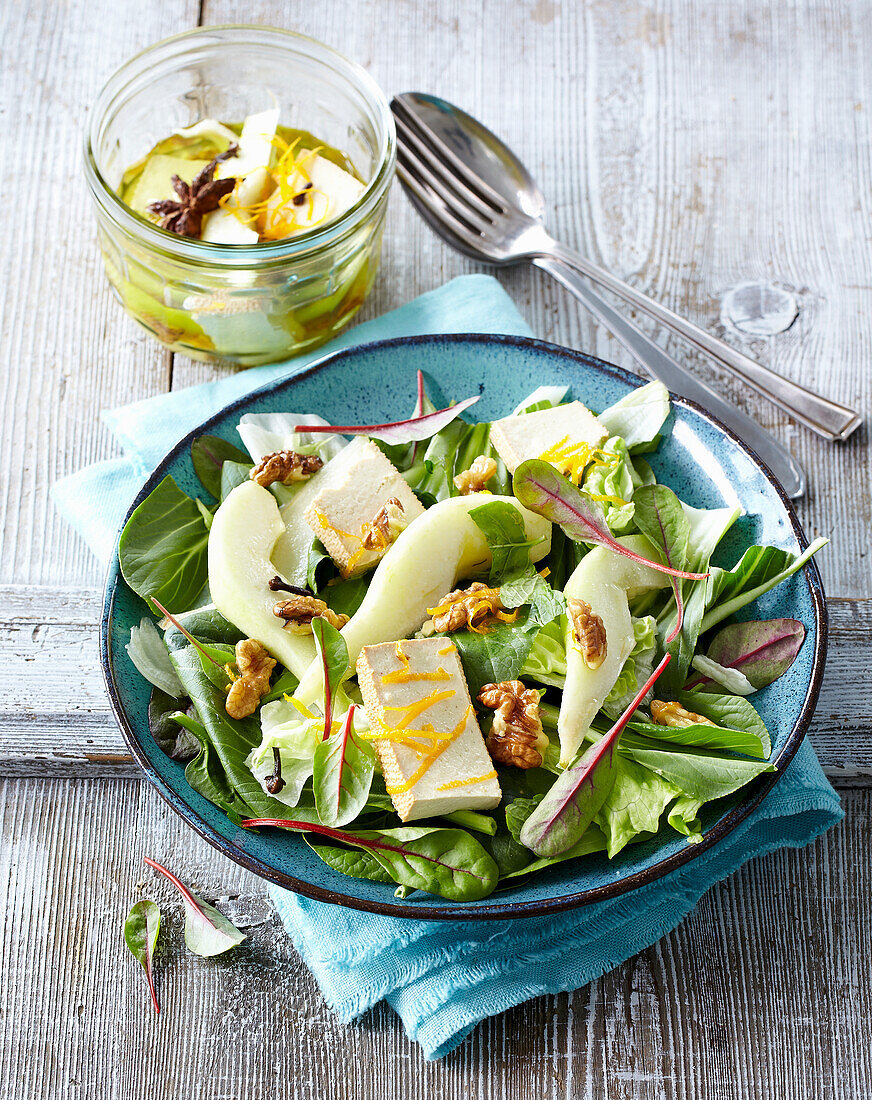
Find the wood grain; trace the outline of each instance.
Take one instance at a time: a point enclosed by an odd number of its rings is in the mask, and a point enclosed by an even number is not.
[[[196,18],[197,0],[162,0],[139,6],[102,0],[85,3],[7,3],[2,5],[2,96],[5,170],[0,239],[0,310],[5,322],[0,362],[0,404],[4,418],[0,455],[0,581],[54,584],[97,583],[102,572],[84,546],[57,515],[48,497],[48,485],[57,478],[118,451],[99,421],[99,409],[163,391],[167,380],[167,358],[155,343],[122,314],[103,277],[93,217],[82,174],[82,129],[91,103],[111,71],[154,38],[184,29]]]
[[[868,958],[872,949],[872,791],[848,792],[846,821],[812,848],[759,858],[709,894],[679,929],[610,974],[575,993],[540,998],[481,1025],[459,1049],[440,1063],[426,1063],[383,1006],[349,1027],[338,1025],[274,916],[256,879],[224,860],[183,827],[146,784],[105,781],[0,781],[0,899],[5,924],[0,956],[0,989],[10,1024],[0,1029],[0,1096],[5,1098],[156,1097],[252,1100],[393,1100],[437,1096],[469,1100],[572,1100],[581,1095],[657,1099],[799,1097],[805,1100],[863,1100],[872,1079]],[[146,854],[171,867],[186,883],[242,926],[251,940],[219,960],[198,959],[183,948],[181,905],[171,887],[141,864]],[[140,897],[154,898],[165,912],[157,977],[163,1013],[154,1017],[141,970],[123,945],[120,929],[129,906]]]

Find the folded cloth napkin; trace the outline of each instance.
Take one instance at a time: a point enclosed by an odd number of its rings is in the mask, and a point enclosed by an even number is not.
[[[434,922],[385,917],[316,902],[271,886],[270,894],[295,946],[315,976],[329,1006],[346,1023],[384,999],[398,1012],[411,1039],[419,1042],[428,1060],[446,1055],[480,1020],[541,994],[578,988],[623,962],[673,929],[708,889],[751,858],[784,846],[799,847],[809,843],[843,817],[838,798],[823,774],[811,746],[806,741],[768,797],[724,842],[664,878],[616,899],[556,916],[492,922]],[[96,464],[54,484],[52,493],[59,509],[103,561],[109,560],[121,521],[140,484],[175,442],[226,403],[277,377],[294,375],[314,359],[342,347],[400,335],[476,331],[527,335],[530,331],[505,293],[491,277],[463,276],[391,313],[358,326],[310,356],[229,375],[219,381],[148,399],[103,414],[122,446],[124,458]]]

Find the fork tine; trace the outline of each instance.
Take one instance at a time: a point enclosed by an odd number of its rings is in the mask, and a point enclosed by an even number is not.
[[[398,141],[398,157],[403,158],[404,166],[441,198],[445,206],[458,218],[468,223],[470,227],[483,233],[493,228],[493,222],[482,216],[477,210],[465,205],[451,188],[447,187],[439,176],[429,170],[412,149],[402,141]],[[398,138],[400,133],[398,126]]]
[[[400,115],[395,115],[398,144],[410,158],[414,158],[419,175],[430,183],[445,199],[451,205],[457,205],[458,200],[486,220],[482,222],[482,228],[492,224],[496,213],[491,205],[484,202],[476,193],[466,186],[462,179],[447,166],[438,159],[433,150],[424,144]],[[448,194],[447,189],[451,190],[454,194]]]
[[[455,235],[477,254],[481,255],[483,242],[481,235],[472,231],[447,208],[439,196],[420,180],[405,166],[402,156],[398,160],[397,172],[403,184],[449,232]]]
[[[391,108],[396,118],[402,117],[405,122],[432,151],[443,161],[450,165],[456,175],[497,213],[502,214],[508,213],[507,201],[484,180],[470,169],[445,143],[445,142],[408,107],[402,94],[391,101]]]

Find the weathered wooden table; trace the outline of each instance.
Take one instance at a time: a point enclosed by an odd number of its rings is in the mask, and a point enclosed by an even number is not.
[[[517,147],[544,187],[557,233],[617,273],[787,373],[870,413],[872,333],[872,18],[867,0],[794,0],[777,5],[699,0],[366,0],[318,3],[223,0],[8,0],[0,6],[4,156],[0,284],[3,323],[0,605],[3,687],[0,699],[0,1097],[243,1100],[274,1098],[708,1097],[857,1098],[872,1096],[872,861],[872,612],[869,556],[872,480],[865,428],[844,447],[826,445],[673,344],[671,348],[786,440],[810,472],[811,492],[798,508],[809,533],[833,537],[820,562],[829,595],[832,651],[812,739],[848,811],[845,823],[809,849],[758,859],[712,893],[676,932],[585,990],[535,1001],[484,1024],[446,1061],[427,1065],[386,1009],[347,1029],[337,1025],[273,917],[261,882],[217,855],[172,814],[132,767],[103,695],[95,644],[100,570],[48,501],[52,479],[114,453],[98,410],[214,377],[213,368],[169,356],[123,316],[103,280],[81,174],[80,134],[89,104],[110,70],[153,39],[203,23],[270,22],[312,34],[362,62],[388,91],[433,90],[469,108]],[[142,865],[143,853],[169,864],[208,898],[221,898],[252,937],[232,961],[207,961],[184,952],[175,915],[162,968],[163,1014],[153,1016],[140,972],[123,947],[119,925],[141,890],[176,905]],[[472,267],[432,237],[397,190],[392,200],[383,268],[364,316],[377,314]],[[539,335],[629,365],[619,347],[554,286],[527,269],[501,278]],[[723,294],[747,279],[789,289],[799,304],[798,320],[783,334],[753,341],[720,318]]]

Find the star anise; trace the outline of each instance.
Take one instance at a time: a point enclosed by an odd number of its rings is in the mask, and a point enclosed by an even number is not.
[[[207,164],[188,185],[177,175],[173,175],[172,184],[179,200],[160,200],[149,205],[149,211],[161,217],[160,226],[164,229],[182,236],[197,238],[201,236],[203,216],[215,210],[222,198],[233,190],[236,180],[232,177],[219,180],[212,179],[218,164],[237,155],[239,147],[234,144]]]

